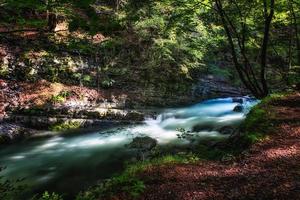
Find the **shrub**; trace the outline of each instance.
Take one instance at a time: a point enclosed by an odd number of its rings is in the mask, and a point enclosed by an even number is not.
[[[66,99],[72,94],[68,91],[62,91],[57,95],[53,95],[51,96],[50,101],[53,103],[62,103],[66,101]]]

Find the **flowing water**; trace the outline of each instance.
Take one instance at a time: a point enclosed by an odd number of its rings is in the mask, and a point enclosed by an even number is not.
[[[172,109],[167,109],[155,119],[147,119],[142,125],[136,125],[112,127],[89,133],[64,136],[56,136],[48,138],[29,140],[0,149],[0,166],[6,167],[0,174],[5,178],[11,180],[23,179],[22,184],[26,184],[30,190],[29,194],[46,190],[54,191],[73,195],[82,189],[95,183],[96,180],[108,178],[114,174],[122,170],[124,162],[133,159],[136,155],[136,150],[128,148],[128,144],[137,136],[148,136],[157,140],[160,146],[165,146],[170,145],[174,148],[184,145],[188,145],[192,142],[198,141],[204,138],[225,138],[227,136],[219,132],[224,127],[228,127],[232,128],[236,127],[242,122],[250,108],[258,102],[245,96],[243,99],[243,112],[233,112],[234,108],[240,103],[233,102],[232,98],[215,99],[206,101],[200,103],[186,108]],[[193,136],[194,140],[178,137],[183,130]]]

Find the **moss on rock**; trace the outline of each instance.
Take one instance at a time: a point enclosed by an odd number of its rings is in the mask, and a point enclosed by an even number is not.
[[[66,122],[60,122],[53,125],[49,127],[50,130],[55,131],[59,131],[59,132],[71,130],[77,129],[81,128],[83,124],[81,123],[83,122],[75,121],[68,121]]]

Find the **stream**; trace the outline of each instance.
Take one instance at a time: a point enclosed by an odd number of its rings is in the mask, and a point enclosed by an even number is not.
[[[27,140],[23,142],[0,148],[0,166],[5,166],[4,170],[0,172],[0,176],[10,180],[22,179],[22,184],[25,184],[28,189],[27,194],[24,192],[24,200],[28,196],[45,190],[52,191],[68,195],[74,195],[89,186],[95,184],[97,180],[110,178],[113,175],[122,171],[125,162],[134,160],[137,154],[137,150],[129,148],[128,145],[136,136],[148,136],[157,140],[159,146],[173,148],[188,146],[194,143],[205,138],[225,138],[230,135],[221,133],[225,126],[229,130],[236,127],[242,122],[252,106],[259,102],[249,97],[242,97],[242,104],[235,101],[231,98],[214,99],[205,101],[185,108],[166,109],[154,119],[146,119],[143,124],[135,125],[124,125],[102,128],[90,133],[78,134],[59,135],[48,138],[43,138]],[[177,137],[182,134],[182,130],[187,131],[192,138],[187,138]],[[237,105],[242,106],[242,109],[237,112],[233,111]]]

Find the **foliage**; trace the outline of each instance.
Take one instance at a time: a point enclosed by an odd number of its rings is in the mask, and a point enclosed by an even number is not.
[[[53,95],[51,96],[50,101],[53,103],[62,103],[66,101],[66,99],[72,94],[68,91],[62,91],[57,95]]]
[[[8,180],[4,180],[4,177],[2,176],[0,176],[0,199],[7,200],[13,199],[18,197],[20,190],[21,192],[24,188],[24,185],[21,185],[22,179],[21,179],[14,181]],[[5,168],[1,166],[0,167],[0,172],[4,170]]]
[[[75,121],[71,122],[73,121],[69,121],[67,122],[62,122],[62,123],[60,122],[53,125],[49,127],[49,130],[54,131],[59,131],[59,132],[71,130],[77,129],[81,127],[83,123]]]
[[[21,41],[25,49],[45,50],[52,53],[44,56],[45,62],[38,66],[29,58],[18,57],[18,63],[24,63],[27,67],[17,66],[1,67],[0,76],[33,81],[40,79],[45,79],[55,82],[60,82],[106,88],[123,88],[125,84],[144,89],[148,94],[153,91],[162,96],[174,96],[186,94],[192,83],[204,74],[211,74],[223,77],[229,80],[234,80],[234,84],[239,85],[240,81],[237,74],[234,70],[229,47],[219,18],[213,5],[215,1],[181,0],[177,1],[165,0],[144,1],[130,0],[121,1],[117,6],[115,1],[51,0],[46,1],[30,0],[4,0],[1,6],[0,16],[2,20],[0,26],[22,29],[35,27],[47,32],[48,23],[46,14],[54,15],[68,23],[71,34],[66,38],[61,39],[55,35],[44,34],[41,41],[37,40],[33,43]],[[267,79],[272,87],[283,87],[283,83],[289,86],[299,85],[297,54],[297,42],[300,36],[295,32],[299,25],[299,8],[294,1],[280,1],[276,2],[268,54]],[[254,73],[259,73],[259,47],[263,38],[262,31],[264,24],[262,8],[262,3],[258,1],[249,2],[243,0],[228,2],[224,1],[224,9],[235,28],[233,45],[238,45],[238,36],[243,34],[244,50]],[[54,57],[61,57],[61,51],[68,51],[67,57],[74,61],[76,57],[82,57],[86,60],[98,60],[88,63],[89,67],[83,70],[71,68],[64,63],[53,63]],[[92,43],[91,38],[95,33],[103,35],[105,40],[99,43]],[[237,51],[240,63],[244,57],[242,51]],[[80,31],[80,36],[72,33],[72,31]]]
[[[40,196],[37,195],[35,196],[30,200],[63,200],[62,196],[53,192],[54,193],[48,193],[50,192],[46,191]]]

